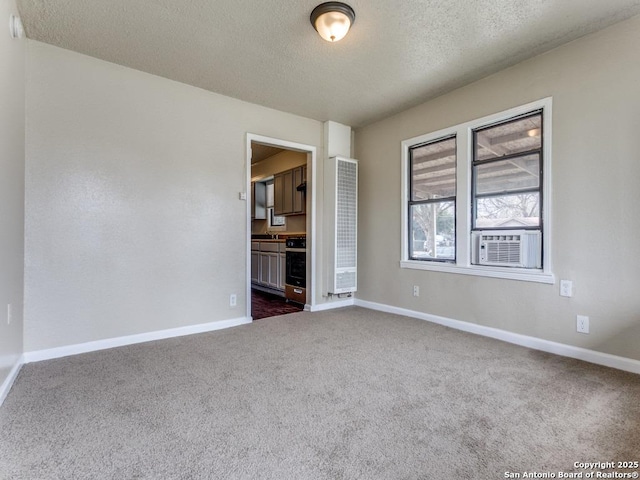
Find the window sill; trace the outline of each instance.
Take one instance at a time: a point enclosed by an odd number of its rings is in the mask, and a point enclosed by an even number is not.
[[[443,263],[417,261],[413,260],[405,260],[400,262],[401,268],[424,270],[466,275],[506,279],[547,284],[555,284],[555,278],[554,274],[538,270],[522,269],[506,267],[504,268],[473,265],[465,266]]]

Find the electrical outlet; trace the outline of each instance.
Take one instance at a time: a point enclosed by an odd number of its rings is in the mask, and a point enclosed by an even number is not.
[[[231,307],[235,307],[237,304],[237,298],[236,294],[231,294],[229,298],[229,304]]]
[[[415,297],[419,297],[419,286],[415,285],[413,287],[413,296]]]
[[[573,286],[572,281],[568,280],[561,280],[560,283],[560,296],[567,297],[572,297],[573,291]]]
[[[12,321],[12,304],[7,304],[7,324],[10,325]]]
[[[589,334],[589,316],[577,315],[577,332],[587,334]]]

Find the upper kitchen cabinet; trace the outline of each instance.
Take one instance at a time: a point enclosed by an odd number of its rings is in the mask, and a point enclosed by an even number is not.
[[[306,186],[304,185],[306,180],[306,166],[299,166],[299,167],[279,173],[274,176],[274,215],[279,216],[295,215],[304,214],[306,210]],[[297,188],[302,185],[301,191]]]
[[[300,214],[305,213],[306,187],[306,166],[303,166],[293,169],[293,186],[294,190],[293,195],[293,213]]]
[[[274,178],[274,215],[279,216],[288,215],[293,213],[293,176],[292,169],[275,175]]]
[[[251,219],[261,219],[263,220],[267,218],[266,215],[267,210],[266,207],[266,184],[262,182],[252,182],[251,187]]]

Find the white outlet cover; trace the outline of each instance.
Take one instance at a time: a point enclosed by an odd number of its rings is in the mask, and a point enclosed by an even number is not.
[[[561,280],[560,283],[560,296],[567,297],[572,297],[573,291],[573,286],[572,281],[568,280]]]
[[[581,333],[585,334],[589,334],[589,316],[577,315],[577,323],[576,327],[578,332]]]

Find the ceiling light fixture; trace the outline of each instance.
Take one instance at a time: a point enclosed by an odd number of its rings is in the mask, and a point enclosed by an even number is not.
[[[311,13],[310,20],[315,29],[322,38],[330,42],[335,42],[340,40],[345,37],[355,20],[355,12],[350,6],[340,2],[326,2],[317,6]]]

